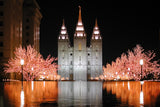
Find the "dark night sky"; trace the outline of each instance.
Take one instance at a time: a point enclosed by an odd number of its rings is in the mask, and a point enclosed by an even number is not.
[[[110,1],[104,1],[106,0],[101,1],[93,0],[95,1],[79,0],[59,0],[55,2],[51,0],[37,0],[38,4],[40,5],[41,11],[43,15],[43,18],[41,22],[41,26],[40,45],[41,53],[45,58],[49,54],[57,58],[57,40],[60,30],[62,23],[63,18],[64,18],[68,33],[72,39],[78,19],[78,6],[80,5],[82,8],[82,19],[84,26],[86,32],[89,39],[92,33],[96,18],[98,19],[98,23],[103,40],[103,64],[109,63],[114,60],[124,52],[127,52],[128,49],[131,49],[137,45],[135,44],[141,44],[142,47],[147,50],[149,49],[158,51],[158,41],[159,37],[158,37],[160,25],[160,7],[158,7],[158,3],[152,2],[138,2],[134,1],[122,2],[121,0],[117,2],[109,0]]]

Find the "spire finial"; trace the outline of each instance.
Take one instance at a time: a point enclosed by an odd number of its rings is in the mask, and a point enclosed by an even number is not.
[[[63,18],[62,26],[64,26],[65,25],[64,20]]]
[[[95,27],[98,27],[97,19],[96,17],[95,23]]]
[[[79,6],[79,15],[78,22],[82,22],[81,13],[81,6]]]
[[[65,29],[65,23],[63,18],[63,20],[61,29]]]
[[[65,29],[65,22],[63,18],[62,25],[62,29]]]

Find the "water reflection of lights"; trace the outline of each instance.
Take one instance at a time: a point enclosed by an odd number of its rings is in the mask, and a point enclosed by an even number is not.
[[[140,94],[140,104],[144,105],[142,104],[144,104],[144,100],[143,91],[141,91]]]
[[[144,83],[144,81],[140,81],[141,85],[145,84]]]
[[[18,82],[6,82],[4,86],[4,101],[5,105],[9,103],[7,102],[14,102],[10,105],[13,107],[28,107],[27,105],[31,106],[32,107],[39,107],[39,103],[40,104],[44,102],[53,101],[54,103],[57,99],[58,95],[58,86],[56,81],[49,81],[45,82],[45,88],[44,85],[44,81],[32,81],[34,82],[28,81],[24,81],[24,87],[22,92],[21,87],[21,82],[17,81]],[[1,93],[1,88],[0,91]],[[31,87],[33,86],[33,88]],[[32,84],[33,82],[33,85]],[[1,107],[1,104],[0,106]]]
[[[107,92],[108,93],[112,92],[112,95],[116,95],[116,98],[121,100],[120,101],[124,104],[125,104],[129,106],[142,107],[147,106],[151,107],[149,106],[156,106],[157,101],[159,101],[160,99],[160,98],[157,97],[160,95],[160,82],[149,82],[143,81],[145,82],[136,81],[138,82],[134,81],[117,81],[115,82],[104,82],[103,85],[103,90],[104,88]],[[143,83],[143,85],[140,84]]]
[[[45,88],[45,80],[43,83],[43,84]]]
[[[159,97],[160,93],[160,82],[153,82],[145,81],[143,85],[143,89],[141,91],[141,86],[142,86],[139,81],[127,81],[105,82],[101,83],[97,82],[91,82],[83,83],[83,81],[79,82],[72,81],[74,82],[67,81],[61,82],[51,81],[43,82],[45,81],[40,81],[28,82],[24,81],[24,87],[22,91],[21,88],[21,82],[5,82],[3,87],[0,90],[0,92],[3,92],[3,105],[5,105],[16,107],[23,107],[28,105],[33,106],[40,106],[38,105],[44,102],[49,102],[51,101],[63,106],[65,104],[69,106],[80,105],[85,104],[93,106],[96,105],[103,105],[103,98],[107,98],[102,94],[102,85],[103,87],[103,92],[104,90],[108,93],[111,93],[112,95],[116,95],[116,99],[120,100],[123,104],[130,106],[138,107],[143,106],[153,107],[159,105],[156,105],[160,99]],[[11,105],[7,104],[11,102]],[[33,84],[33,88],[32,87],[32,82]],[[44,84],[45,82],[45,86],[44,88]],[[1,107],[1,103],[0,101],[0,105]],[[32,89],[34,90],[33,92]]]
[[[130,84],[128,80],[128,90],[130,90]]]
[[[25,91],[21,90],[21,97],[20,95],[21,99],[21,103],[20,107],[23,107],[24,105],[24,92]]]
[[[31,82],[32,86],[32,92],[34,89],[34,81]]]
[[[144,81],[140,81],[141,86],[140,99],[140,105],[143,107],[144,101],[143,88]]]

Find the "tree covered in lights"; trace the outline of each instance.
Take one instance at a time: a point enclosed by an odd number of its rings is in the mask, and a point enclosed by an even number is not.
[[[154,60],[154,59],[156,56],[154,52],[155,51],[150,51],[150,50],[146,52],[144,50],[140,45],[136,45],[136,47],[132,50],[128,50],[127,54],[123,53],[122,53],[121,57],[118,57],[114,62],[113,60],[111,64],[106,64],[105,68],[104,66],[103,69],[104,70],[103,77],[101,78],[106,79],[112,80],[115,79],[129,80],[133,79],[136,80],[140,80],[141,78],[141,69],[140,60],[143,59],[142,72],[142,78],[144,78],[148,76],[150,74],[154,75],[154,78],[158,78],[158,77],[160,70],[160,65],[157,63],[159,62]]]
[[[22,73],[22,67],[20,63],[21,59],[25,60],[24,61],[23,70],[23,75],[24,79],[28,81],[33,80],[41,75],[42,75],[46,74],[44,75],[52,74],[57,75],[57,64],[53,62],[57,61],[56,60],[55,58],[48,56],[46,60],[44,60],[41,54],[37,52],[34,48],[33,49],[30,45],[26,47],[28,48],[22,48],[22,46],[19,47],[15,49],[15,53],[14,51],[15,57],[10,59],[6,65],[5,63],[5,68],[4,68],[6,73],[11,73],[16,72],[20,74]]]

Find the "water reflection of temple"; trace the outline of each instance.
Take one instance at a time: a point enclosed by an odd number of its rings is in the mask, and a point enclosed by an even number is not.
[[[59,106],[102,106],[102,82],[92,82],[80,81],[77,81],[73,82],[59,82],[58,85],[58,90],[59,88],[58,93],[59,91],[58,96],[58,102]]]

